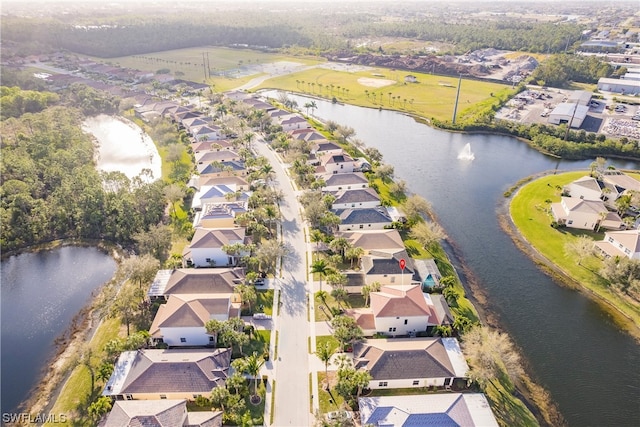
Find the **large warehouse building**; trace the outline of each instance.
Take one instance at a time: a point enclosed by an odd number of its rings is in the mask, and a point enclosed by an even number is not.
[[[618,93],[628,95],[636,95],[640,94],[640,81],[636,80],[622,79],[600,78],[598,82],[598,90],[609,92]]]
[[[586,105],[582,105],[578,103],[559,103],[550,114],[548,118],[549,123],[558,125],[563,123],[567,123],[571,122],[571,128],[580,128],[590,108]]]

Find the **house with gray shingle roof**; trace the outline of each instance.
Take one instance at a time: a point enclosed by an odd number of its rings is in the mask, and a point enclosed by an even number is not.
[[[338,227],[338,231],[367,230],[379,230],[392,226],[392,221],[387,211],[381,208],[367,208],[359,209],[350,208],[346,209],[342,209],[334,210],[334,213],[341,219],[341,223]]]
[[[241,284],[244,280],[244,270],[239,268],[199,269],[189,269],[159,270],[154,279],[147,294],[152,301],[158,299],[165,300],[172,294],[232,294],[236,285]]]
[[[325,182],[323,189],[323,191],[332,192],[346,189],[367,188],[369,187],[369,182],[365,175],[361,172],[352,172],[354,173],[332,174],[322,175]]]
[[[405,249],[391,253],[379,251],[371,251],[366,255],[362,257],[362,272],[365,276],[365,281],[368,285],[374,282],[378,282],[384,285],[398,285],[402,283],[408,285],[414,282],[414,272],[413,261],[409,256]],[[400,268],[400,260],[405,260],[405,266],[404,270]]]
[[[212,163],[235,162],[239,162],[242,160],[237,152],[229,149],[223,150],[215,150],[203,151],[194,154],[197,170],[200,172]]]
[[[197,349],[165,350],[148,350],[126,351],[122,353],[114,366],[114,370],[102,393],[103,396],[108,396],[118,400],[186,399],[194,400],[197,395],[208,396],[215,387],[224,387],[229,371],[231,355],[231,348],[207,350]]]
[[[413,388],[435,386],[441,387],[452,384],[453,380],[457,378],[465,378],[469,369],[456,338],[395,338],[393,339],[370,339],[354,344],[353,361],[355,369],[365,369],[372,377],[368,387],[372,389],[387,388]]]
[[[174,400],[164,400],[115,401],[110,413],[100,427],[206,427],[222,427],[222,411],[211,411],[187,412],[186,399]]]
[[[484,394],[478,393],[447,393],[441,394],[398,396],[364,397],[359,399],[359,408],[361,425],[405,427],[419,426],[424,427],[499,427],[495,417]]]
[[[201,177],[210,177],[233,176],[246,176],[247,172],[245,164],[243,161],[224,161],[206,165],[203,169],[199,169],[199,173]]]
[[[339,191],[334,194],[335,200],[332,205],[332,209],[363,208],[375,208],[380,205],[380,198],[377,192],[372,188],[368,187],[361,189],[344,189]]]
[[[163,342],[171,347],[188,346],[206,346],[215,345],[216,341],[215,335],[209,335],[205,328],[206,323],[211,320],[225,321],[232,317],[237,317],[240,313],[240,299],[238,294],[197,294],[169,295],[167,303],[160,306],[149,330],[152,339],[157,343]]]

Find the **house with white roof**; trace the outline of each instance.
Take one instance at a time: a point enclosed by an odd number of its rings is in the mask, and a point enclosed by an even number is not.
[[[359,399],[360,422],[362,426],[383,426],[406,427],[414,426],[429,427],[457,426],[472,427],[499,427],[497,421],[484,394],[478,393],[447,393],[439,394],[394,396],[364,397]]]
[[[594,201],[571,197],[561,197],[561,202],[552,204],[551,206],[553,217],[558,224],[571,228],[594,230],[598,227],[610,229],[620,229],[622,226],[622,221],[618,214],[607,209],[602,201]]]
[[[116,400],[148,400],[181,399],[193,400],[198,396],[209,396],[212,390],[218,387],[224,387],[228,376],[232,349],[226,348],[216,349],[196,349],[164,350],[148,349],[122,352],[116,363],[113,372],[101,395],[111,397]]]
[[[246,201],[239,200],[237,201],[222,203],[205,203],[200,211],[195,212],[193,224],[194,228],[206,228],[210,229],[217,228],[232,228],[236,227],[235,219],[237,215],[247,212],[247,205]]]
[[[456,338],[412,338],[370,339],[354,344],[353,355],[353,364],[356,369],[364,369],[372,376],[368,388],[372,389],[389,388],[414,388],[435,386],[440,387],[450,386],[455,379],[466,379],[469,368]]]
[[[169,296],[167,303],[160,305],[149,330],[152,340],[157,343],[163,342],[171,347],[186,346],[206,346],[215,345],[217,337],[207,334],[205,326],[209,320],[225,321],[232,317],[239,317],[241,299],[238,294],[176,294]]]
[[[220,184],[222,185],[204,185],[200,187],[193,197],[191,208],[195,210],[201,210],[203,205],[210,203],[223,203],[230,200],[236,199],[236,186],[232,184],[228,185]],[[238,193],[238,198],[242,200],[247,200],[249,195]],[[233,196],[232,199],[227,198]]]
[[[606,257],[626,257],[633,260],[640,260],[640,230],[634,229],[635,230],[614,231],[606,232],[603,240],[595,243],[596,248]]]

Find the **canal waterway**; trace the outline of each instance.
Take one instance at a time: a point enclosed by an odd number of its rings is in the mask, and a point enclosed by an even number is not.
[[[622,330],[601,307],[577,291],[563,287],[541,272],[529,258],[521,253],[499,226],[497,213],[504,202],[503,192],[521,179],[544,171],[563,171],[587,168],[594,159],[583,161],[564,161],[545,156],[512,137],[478,134],[453,133],[437,130],[398,113],[337,104],[315,99],[317,107],[312,113],[323,121],[329,120],[355,129],[357,138],[381,151],[385,162],[394,166],[396,179],[406,180],[410,191],[420,195],[430,201],[439,220],[487,297],[487,309],[498,317],[502,327],[509,332],[527,360],[536,380],[549,391],[570,426],[635,426],[640,418],[640,347],[634,339]],[[637,162],[611,160],[610,164],[620,168],[639,169]],[[458,159],[466,144],[470,144],[473,160]],[[302,106],[311,99],[295,95],[289,96]],[[269,96],[277,99],[277,92],[267,92]]]
[[[55,350],[54,341],[69,328],[72,320],[81,309],[88,304],[94,291],[112,277],[116,268],[116,263],[111,257],[95,248],[83,247],[63,247],[52,250],[33,253],[26,253],[11,257],[1,262],[1,379],[1,407],[2,413],[16,410],[19,404],[27,398],[30,389],[36,385]],[[144,169],[150,169],[153,179],[161,179],[161,159],[152,140],[135,124],[122,118],[104,115],[86,119],[82,128],[93,135],[99,143],[97,166],[102,171],[121,171],[130,178],[140,175]]]

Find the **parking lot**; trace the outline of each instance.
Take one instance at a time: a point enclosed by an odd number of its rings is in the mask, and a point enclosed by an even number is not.
[[[640,139],[640,107],[636,105],[627,105],[614,103],[611,95],[608,99],[593,99],[586,117],[580,129],[590,132],[601,133],[610,136]],[[566,102],[571,95],[572,91],[552,88],[542,88],[533,86],[519,94],[511,100],[500,110],[496,114],[496,118],[515,121],[522,123],[541,123],[548,124],[548,116],[559,103]]]

